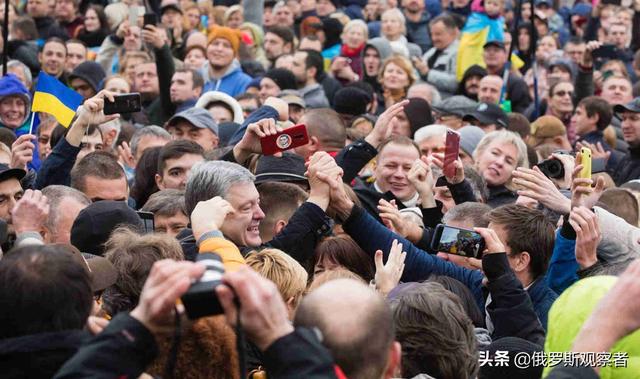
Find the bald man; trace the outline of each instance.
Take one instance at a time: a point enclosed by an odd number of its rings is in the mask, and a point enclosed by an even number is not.
[[[294,321],[295,327],[316,327],[323,333],[323,343],[331,352],[336,362],[348,378],[365,378],[386,379],[394,377],[394,372],[399,368],[401,356],[400,344],[396,342],[391,312],[382,296],[360,282],[350,279],[338,279],[323,284],[304,298],[297,311]]]
[[[503,85],[503,79],[496,75],[487,75],[480,80],[479,87],[478,98],[480,102],[499,104],[500,100],[500,96]]]

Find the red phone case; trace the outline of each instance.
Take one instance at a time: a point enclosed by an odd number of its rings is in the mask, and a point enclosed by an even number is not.
[[[447,130],[445,152],[444,160],[443,165],[443,173],[445,176],[450,178],[455,176],[455,167],[454,163],[457,159],[459,155],[459,149],[460,135],[456,132],[451,130]]]
[[[262,155],[272,155],[276,153],[281,152],[305,145],[309,142],[308,134],[306,129],[306,125],[300,124],[284,130],[277,134],[261,138]]]

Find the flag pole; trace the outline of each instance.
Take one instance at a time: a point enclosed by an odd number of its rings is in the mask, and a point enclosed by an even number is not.
[[[8,54],[8,38],[9,16],[9,7],[10,5],[9,0],[5,0],[4,16],[3,23],[3,53],[2,51],[3,57],[3,63],[2,61],[3,68],[2,73],[3,77],[7,72]]]
[[[31,117],[30,125],[29,130],[29,134],[32,134],[32,131],[36,114],[35,112],[32,112]]]

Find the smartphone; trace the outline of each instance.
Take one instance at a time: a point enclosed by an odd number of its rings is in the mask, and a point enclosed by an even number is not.
[[[157,17],[155,13],[145,13],[143,17],[143,26],[150,25],[156,26],[157,24]]]
[[[432,240],[431,247],[433,251],[480,259],[485,249],[485,243],[481,235],[474,231],[453,227],[442,224],[438,224],[435,229],[434,235]]]
[[[592,153],[590,149],[585,147],[580,148],[581,158],[581,163],[583,167],[579,173],[577,178],[582,178],[591,179],[592,169]]]
[[[143,223],[144,231],[145,235],[147,233],[153,233],[155,229],[154,216],[154,214],[150,212],[138,211],[136,212],[141,219],[142,219]]]
[[[262,155],[272,155],[276,153],[281,152],[305,145],[309,142],[309,139],[306,127],[303,123],[286,129],[281,132],[274,135],[268,136],[261,138]]]
[[[114,101],[112,102],[105,98],[104,109],[104,114],[109,115],[119,113],[131,113],[138,112],[142,109],[141,102],[141,98],[139,93],[131,93],[127,94],[114,96]]]
[[[621,0],[601,0],[602,4],[607,4],[612,5],[621,6]]]
[[[592,57],[595,59],[617,59],[618,54],[617,53],[615,45],[611,44],[606,44],[596,49],[592,52]]]
[[[460,135],[456,132],[452,130],[447,130],[446,136],[445,151],[443,165],[443,172],[445,176],[451,178],[455,176],[455,167],[454,162],[458,159],[459,155],[459,151]]]

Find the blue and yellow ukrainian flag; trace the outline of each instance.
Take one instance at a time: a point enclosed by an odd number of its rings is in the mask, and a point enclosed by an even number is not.
[[[458,51],[457,60],[456,75],[458,81],[462,80],[463,76],[467,69],[473,65],[478,65],[485,67],[483,56],[483,46],[488,41],[504,41],[504,17],[493,19],[482,13],[473,12],[469,17],[462,31]],[[512,54],[511,59],[511,63],[516,69],[520,69],[525,63],[516,54]]]
[[[65,127],[69,127],[78,107],[82,104],[83,98],[80,94],[69,88],[55,78],[41,71],[38,77],[32,104],[32,112],[43,112],[51,114],[59,123]]]

